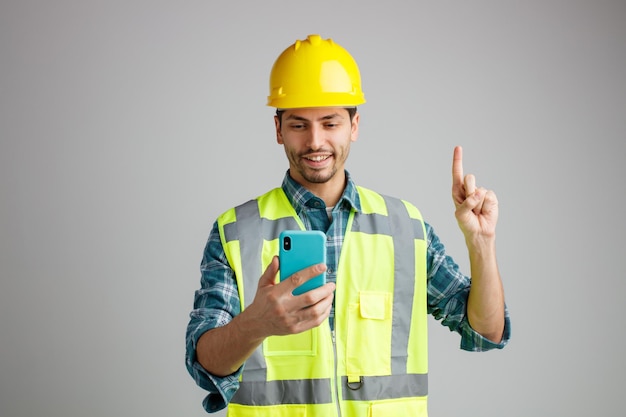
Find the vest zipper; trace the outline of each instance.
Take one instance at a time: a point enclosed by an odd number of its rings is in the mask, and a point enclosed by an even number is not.
[[[333,380],[334,378],[335,394],[336,399],[337,417],[341,417],[339,384],[338,369],[337,350],[336,343],[335,330],[334,327],[331,331],[331,335],[333,348],[334,360],[334,375]]]

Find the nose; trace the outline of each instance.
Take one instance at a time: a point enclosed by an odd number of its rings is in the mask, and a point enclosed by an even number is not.
[[[321,126],[314,125],[309,129],[309,133],[306,144],[310,149],[315,150],[321,149],[325,141],[325,132]]]

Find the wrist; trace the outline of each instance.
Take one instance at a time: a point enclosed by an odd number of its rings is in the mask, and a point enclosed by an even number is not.
[[[268,335],[265,334],[263,324],[250,309],[244,309],[239,315],[235,316],[231,322],[232,325],[237,334],[246,341],[252,344],[257,344],[262,342]]]
[[[466,236],[466,245],[470,254],[481,255],[495,253],[495,233],[491,235],[478,235]]]

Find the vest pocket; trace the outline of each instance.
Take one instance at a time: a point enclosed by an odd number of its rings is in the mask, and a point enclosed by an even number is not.
[[[391,353],[392,307],[392,294],[387,292],[363,291],[359,293],[359,302],[349,305],[346,349],[346,369],[348,377],[356,377],[366,375],[389,375],[391,371],[390,361]]]
[[[317,351],[317,332],[315,328],[298,334],[282,336],[270,336],[264,341],[263,348],[265,356],[314,356]]]
[[[392,400],[387,400],[374,403],[370,405],[369,417],[407,416],[423,417],[427,417],[427,400],[425,396],[420,398],[415,398]]]

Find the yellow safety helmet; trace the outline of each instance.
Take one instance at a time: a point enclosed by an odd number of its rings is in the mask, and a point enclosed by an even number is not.
[[[299,40],[282,52],[273,65],[270,76],[270,92],[267,105],[281,109],[313,107],[353,107],[365,103],[364,95],[361,89],[361,81],[359,69],[355,61],[348,51],[330,39],[323,40],[320,35],[312,34],[303,41]]]

